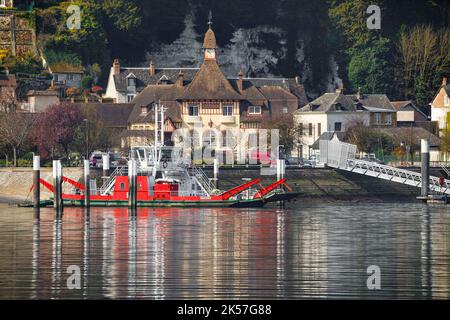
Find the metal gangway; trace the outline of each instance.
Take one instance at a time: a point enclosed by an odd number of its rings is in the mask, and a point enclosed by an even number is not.
[[[320,162],[329,167],[373,177],[420,188],[422,183],[422,178],[421,174],[416,172],[402,169],[378,163],[374,161],[369,161],[356,159],[356,145],[335,141],[326,141],[320,141]],[[444,194],[450,194],[450,180],[443,179],[435,176],[430,176],[430,183],[429,190],[437,193]]]

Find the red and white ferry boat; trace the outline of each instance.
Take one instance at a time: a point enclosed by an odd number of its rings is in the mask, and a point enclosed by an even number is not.
[[[155,142],[153,146],[132,147],[129,159],[136,163],[137,175],[136,180],[137,186],[136,207],[261,207],[270,202],[291,200],[300,194],[293,192],[284,178],[265,187],[260,184],[260,178],[244,183],[229,190],[218,190],[200,167],[195,166],[183,161],[181,156],[173,158],[173,147],[164,146],[163,130],[164,108],[155,106]],[[129,206],[129,183],[128,166],[124,167],[117,167],[100,188],[95,187],[95,183],[90,185],[90,206]],[[63,176],[63,181],[72,185],[78,191],[70,194],[61,194],[64,206],[84,206],[84,185]],[[53,193],[53,185],[41,179],[41,183]]]

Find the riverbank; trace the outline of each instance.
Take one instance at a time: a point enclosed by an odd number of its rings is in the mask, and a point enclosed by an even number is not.
[[[286,173],[287,183],[296,191],[303,192],[299,198],[303,201],[352,202],[374,201],[379,202],[406,202],[417,201],[416,196],[420,194],[420,189],[414,187],[348,172],[340,171],[329,168],[287,168]],[[31,199],[32,173],[32,168],[1,168],[0,173],[0,202],[7,203],[15,203]],[[231,188],[244,182],[243,178],[252,179],[261,178],[261,184],[266,186],[276,180],[276,175],[261,175],[259,168],[235,169],[220,169],[219,176],[219,188],[223,190]],[[76,181],[82,180],[83,168],[64,168],[64,175]],[[52,182],[52,168],[42,168],[41,177],[48,182]],[[41,186],[42,199],[48,199],[52,194],[45,188]],[[210,177],[214,175],[211,168],[204,171]],[[70,192],[70,186],[65,185],[65,192]]]

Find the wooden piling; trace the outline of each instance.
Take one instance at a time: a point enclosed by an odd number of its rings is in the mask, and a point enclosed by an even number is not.
[[[33,205],[35,209],[39,209],[40,207],[40,156],[34,156],[33,159]]]
[[[84,204],[86,208],[89,208],[90,206],[90,165],[89,160],[84,160],[84,180],[85,184],[84,197]]]

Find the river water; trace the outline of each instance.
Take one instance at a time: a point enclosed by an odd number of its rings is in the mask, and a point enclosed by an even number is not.
[[[267,299],[330,298],[448,299],[450,295],[450,208],[443,206],[427,206],[419,203],[403,204],[384,203],[342,204],[313,203],[301,205],[298,201],[296,207],[282,210],[278,208],[252,209],[139,209],[136,215],[130,215],[125,208],[94,208],[87,216],[83,209],[66,208],[62,217],[56,218],[53,209],[41,209],[39,217],[31,210],[0,204],[0,299],[50,299],[54,298],[123,299]],[[380,290],[369,290],[367,284],[368,276],[367,268],[374,265],[379,267]]]

